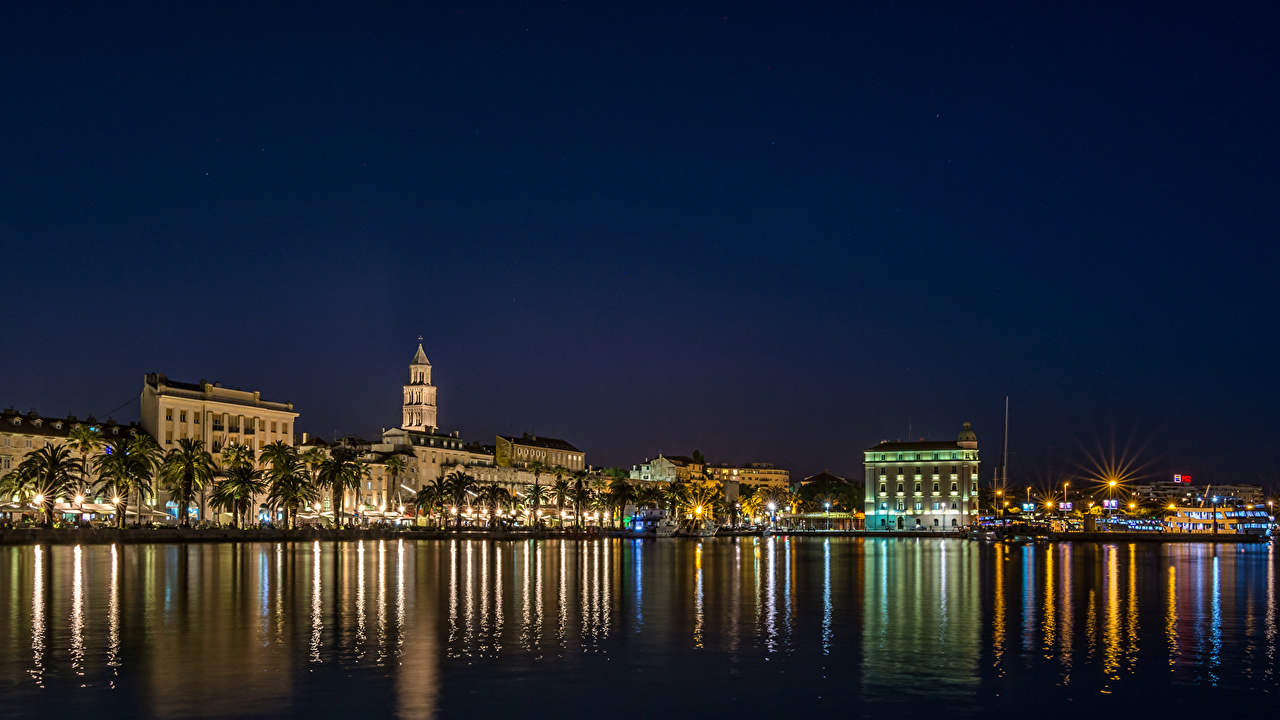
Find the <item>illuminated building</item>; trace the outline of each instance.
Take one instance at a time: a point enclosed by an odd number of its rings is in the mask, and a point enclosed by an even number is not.
[[[948,529],[969,524],[973,512],[977,511],[979,460],[976,435],[966,421],[956,441],[883,442],[864,451],[866,529],[874,530]]]

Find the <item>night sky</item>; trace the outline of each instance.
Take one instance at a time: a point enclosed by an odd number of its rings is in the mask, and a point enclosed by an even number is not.
[[[1277,482],[1277,324],[1280,8],[1274,3],[977,3],[607,3],[571,1],[518,3],[308,3],[283,11],[266,3],[30,4],[6,8],[0,27],[0,267],[5,299],[0,335],[0,407],[134,420],[144,372],[218,381],[296,403],[301,431],[372,436],[399,423],[400,388],[420,334],[435,371],[442,429],[491,444],[495,433],[530,433],[567,438],[599,466],[700,449],[714,462],[772,461],[799,475],[860,473],[861,450],[884,439],[953,439],[966,419],[977,430],[988,476],[998,457],[1005,395],[1011,396],[1011,482],[1057,480],[1116,448],[1152,477],[1189,472],[1200,482]]]

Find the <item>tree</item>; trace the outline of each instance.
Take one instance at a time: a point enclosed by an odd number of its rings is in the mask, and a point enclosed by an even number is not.
[[[557,509],[557,516],[562,528],[564,524],[563,519],[564,508],[565,504],[571,502],[572,492],[572,488],[570,482],[562,478],[558,478],[551,487],[550,495],[555,501]]]
[[[634,500],[635,496],[635,488],[627,480],[620,478],[615,478],[610,485],[609,492],[609,502],[612,521],[613,517],[613,508],[617,508],[619,521],[621,519],[621,515],[625,510],[626,504]],[[611,522],[616,527],[618,522]]]
[[[210,498],[211,504],[233,515],[233,523],[236,528],[242,527],[242,517],[247,515],[255,495],[266,492],[266,484],[261,471],[246,463],[236,463],[215,486]]]
[[[573,485],[571,493],[571,498],[574,504],[575,522],[578,527],[582,528],[582,507],[590,497],[590,490],[588,486],[589,473],[586,470],[578,471],[573,474]]]
[[[216,470],[212,456],[205,448],[203,441],[191,438],[180,438],[177,443],[164,457],[159,468],[158,477],[161,483],[177,501],[179,508],[179,526],[189,528],[189,506],[194,501],[195,493],[212,483]]]
[[[267,502],[271,507],[284,509],[286,516],[286,527],[297,527],[297,514],[301,508],[310,504],[316,497],[317,491],[310,472],[294,447],[282,441],[276,441],[264,447],[259,460],[260,464],[267,466],[264,475],[267,486]]]
[[[489,484],[480,489],[478,497],[483,506],[489,510],[491,522],[495,522],[500,518],[501,508],[510,501],[510,493],[507,489],[495,484]]]
[[[220,455],[222,464],[224,470],[230,470],[237,467],[248,466],[252,466],[254,458],[252,450],[246,445],[236,442],[231,442],[222,448]]]
[[[332,505],[336,524],[341,525],[345,495],[349,490],[359,489],[359,484],[367,473],[367,466],[353,459],[348,452],[335,448],[331,456],[320,465],[317,477],[319,487],[330,489],[332,494]]]
[[[99,476],[95,491],[104,492],[110,488],[114,496],[112,503],[116,505],[117,527],[122,527],[125,514],[133,496],[137,494],[138,504],[136,519],[140,521],[141,503],[145,495],[152,492],[152,480],[160,461],[160,448],[149,435],[139,435],[130,440],[115,440],[106,446],[103,453],[95,461],[95,468]]]
[[[545,487],[536,484],[526,485],[526,500],[531,503],[531,515],[533,519],[534,527],[541,527],[541,521],[539,507],[547,501],[547,493]]]
[[[258,460],[259,468],[266,469],[291,465],[298,463],[298,456],[295,448],[282,440],[276,440],[262,447]]]
[[[89,456],[96,453],[103,444],[100,431],[87,423],[78,424],[71,429],[66,446],[76,452],[80,453],[80,462],[82,479],[79,490],[81,494],[86,493],[89,487],[88,473],[89,469]]]
[[[395,490],[395,494],[398,506],[400,495],[399,477],[407,471],[408,465],[405,459],[398,455],[393,455],[386,460],[384,464],[384,469],[392,484]]]
[[[43,527],[52,527],[55,501],[58,496],[75,492],[79,479],[77,475],[82,473],[81,462],[73,457],[70,449],[65,446],[47,446],[27,454],[14,472],[6,476],[15,494],[34,502],[44,514]]]
[[[448,493],[453,503],[456,517],[456,528],[461,529],[463,509],[467,496],[477,485],[476,479],[462,470],[453,470],[444,478]]]

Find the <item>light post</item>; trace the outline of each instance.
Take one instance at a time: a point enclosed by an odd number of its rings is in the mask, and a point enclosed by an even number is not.
[[[826,529],[829,533],[830,529],[830,521],[829,516],[831,503],[826,501],[825,505],[826,517]]]
[[[771,501],[768,505],[770,515],[770,519],[771,527],[776,528],[776,517],[775,513],[776,509],[776,504]]]
[[[996,489],[995,493],[997,497],[995,503],[996,507],[997,515],[1002,515],[1002,507],[1000,504],[1003,499],[1003,489]],[[1004,502],[1004,507],[1007,507],[1007,502]]]

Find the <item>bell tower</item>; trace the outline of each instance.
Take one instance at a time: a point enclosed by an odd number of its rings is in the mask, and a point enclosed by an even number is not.
[[[437,428],[436,388],[431,382],[431,366],[423,349],[420,335],[418,349],[411,362],[409,383],[403,386],[404,391],[402,429],[424,432],[434,432]]]

